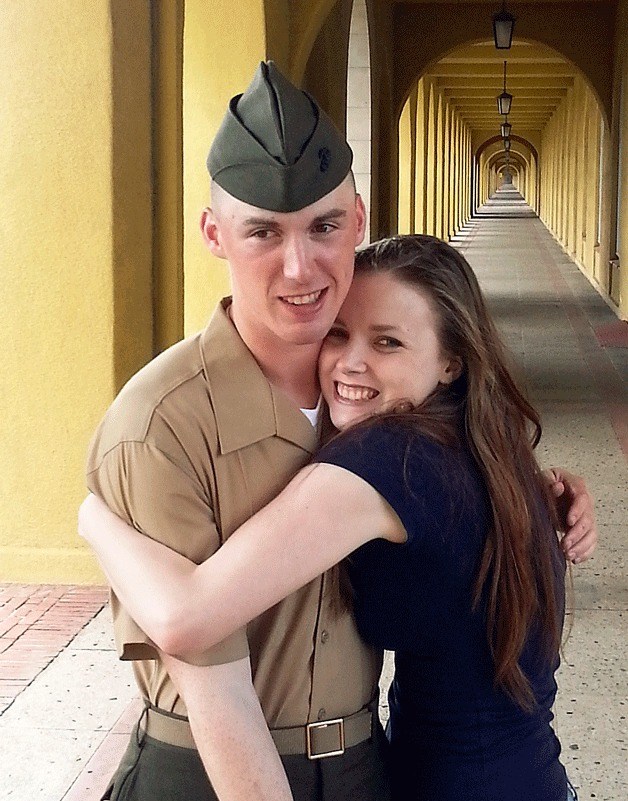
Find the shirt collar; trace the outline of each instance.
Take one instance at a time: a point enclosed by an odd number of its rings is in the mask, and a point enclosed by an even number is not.
[[[201,356],[217,426],[220,452],[224,454],[240,449],[272,436],[277,436],[293,443],[309,453],[314,453],[319,443],[318,434],[307,419],[288,397],[268,381],[251,353],[245,345],[227,314],[231,298],[225,298],[218,305],[206,329],[202,332],[200,340]]]

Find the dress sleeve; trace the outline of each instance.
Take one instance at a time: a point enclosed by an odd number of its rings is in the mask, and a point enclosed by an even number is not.
[[[90,490],[104,500],[111,510],[142,533],[162,543],[197,563],[204,561],[216,551],[221,543],[211,506],[200,483],[162,450],[147,442],[121,442],[88,467],[87,483]],[[116,643],[120,658],[130,660],[155,659],[157,654],[154,644],[129,616],[113,595],[112,606]],[[249,651],[245,630],[242,629],[194,659],[194,664],[207,665],[226,663],[246,657]]]
[[[316,456],[315,461],[337,465],[353,473],[367,482],[389,503],[400,519],[408,535],[408,544],[417,537],[418,529],[417,509],[423,505],[428,486],[426,471],[434,444],[417,432],[389,421],[382,421],[344,433],[323,448]]]

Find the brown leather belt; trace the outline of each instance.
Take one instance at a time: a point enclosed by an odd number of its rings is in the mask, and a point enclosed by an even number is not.
[[[341,755],[345,750],[370,738],[372,733],[373,715],[368,707],[348,717],[314,722],[303,726],[275,729],[270,732],[280,755],[292,755],[303,754],[312,760]],[[148,706],[140,719],[140,727],[148,736],[165,743],[185,748],[196,749],[188,719]]]

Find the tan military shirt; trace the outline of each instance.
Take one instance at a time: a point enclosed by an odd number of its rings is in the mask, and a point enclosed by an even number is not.
[[[90,445],[87,470],[88,488],[103,498],[112,509],[143,532],[199,563],[209,557],[234,530],[276,495],[311,457],[318,444],[318,435],[303,413],[267,380],[226,314],[228,299],[218,307],[206,330],[173,346],[148,364],[125,386],[108,411]],[[381,664],[381,655],[361,642],[350,613],[335,617],[330,608],[325,575],[284,600],[194,662],[209,665],[237,660],[250,653],[255,686],[270,728],[281,728],[352,714],[366,705],[374,696]],[[155,706],[184,715],[186,710],[151,643],[113,598],[114,629],[120,657],[135,661],[136,678],[142,692]]]

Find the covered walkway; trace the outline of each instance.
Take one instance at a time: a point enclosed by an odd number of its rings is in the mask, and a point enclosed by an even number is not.
[[[542,412],[545,425],[541,453],[544,465],[559,464],[585,475],[596,500],[601,544],[593,560],[575,569],[575,605],[572,630],[561,669],[557,721],[564,759],[581,799],[616,801],[627,798],[625,703],[626,617],[628,594],[624,576],[627,537],[626,502],[628,439],[627,403],[628,323],[621,323],[513,188],[497,192],[453,240],[473,264],[531,395]],[[0,797],[14,801],[94,801],[123,746],[137,712],[130,667],[118,662],[112,647],[108,609],[102,609],[103,595],[101,590],[81,591],[79,601],[60,591],[5,585],[0,591],[1,638],[0,679],[0,751],[3,756]],[[53,611],[65,602],[68,612],[60,616]],[[25,744],[35,741],[38,749],[28,749]],[[32,639],[33,628],[40,630],[39,638]]]

